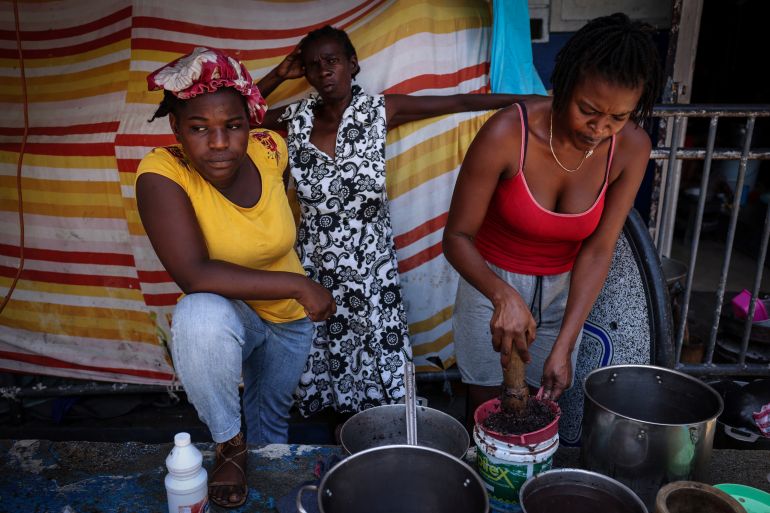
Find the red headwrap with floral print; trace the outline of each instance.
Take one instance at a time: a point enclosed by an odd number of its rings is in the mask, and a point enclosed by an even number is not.
[[[260,125],[268,106],[256,86],[252,82],[252,78],[243,64],[219,50],[202,47],[196,47],[193,52],[178,59],[158,69],[147,76],[148,90],[153,91],[162,89],[170,92],[179,99],[186,100],[202,94],[213,92],[223,87],[232,87],[242,94],[247,101],[251,125]]]

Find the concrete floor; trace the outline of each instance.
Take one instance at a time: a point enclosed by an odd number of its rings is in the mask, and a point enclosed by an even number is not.
[[[693,280],[693,291],[707,292],[717,290],[725,255],[725,248],[724,243],[716,240],[708,239],[700,241]],[[756,259],[737,249],[732,252],[726,283],[725,290],[730,291],[752,290],[757,268]],[[672,246],[671,258],[688,265],[690,256],[690,246],[679,240],[675,240]],[[761,291],[770,292],[770,272],[765,268],[760,287]]]
[[[170,443],[156,444],[85,442],[53,442],[26,439],[22,440],[0,440],[0,511],[13,511],[63,513],[89,512],[120,513],[157,513],[165,510],[166,500],[163,479],[166,472],[164,460],[171,447]],[[249,494],[247,503],[233,511],[255,513],[289,511],[300,485],[314,480],[314,470],[326,461],[329,466],[343,456],[339,447],[276,444],[249,450],[248,467]],[[770,451],[717,449],[712,452],[708,468],[702,479],[706,484],[736,483],[770,491],[767,473],[770,469]],[[559,448],[553,459],[553,468],[581,468],[578,448]],[[214,461],[213,443],[196,443],[203,454],[205,468],[211,469]],[[472,448],[464,458],[473,467],[476,451]],[[211,511],[225,511],[212,505]],[[441,469],[436,469],[436,475],[441,476]]]

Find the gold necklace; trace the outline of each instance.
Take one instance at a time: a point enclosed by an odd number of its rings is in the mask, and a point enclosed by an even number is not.
[[[553,130],[553,109],[550,113],[549,138],[549,144],[550,150],[554,159],[559,166],[565,171],[570,173],[578,171],[587,158],[591,156],[593,152],[593,149],[586,151],[582,159],[577,167],[573,169],[569,169],[562,164],[557,157],[553,148],[552,142]]]

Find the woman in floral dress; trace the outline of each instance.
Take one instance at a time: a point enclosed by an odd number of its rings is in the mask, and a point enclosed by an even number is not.
[[[318,323],[310,356],[296,393],[301,412],[307,416],[329,407],[341,413],[353,413],[374,406],[396,402],[404,396],[404,365],[411,355],[407,323],[402,300],[385,183],[385,143],[387,130],[406,122],[454,112],[494,109],[509,105],[516,100],[516,96],[474,94],[443,96],[368,95],[352,81],[360,69],[354,47],[344,31],[327,26],[308,34],[285,60],[257,84],[265,97],[286,79],[305,77],[317,93],[287,107],[268,111],[263,122],[263,127],[288,130],[289,169],[295,182],[301,215],[297,246],[300,259],[308,275],[331,291],[337,304],[337,312],[322,323]]]

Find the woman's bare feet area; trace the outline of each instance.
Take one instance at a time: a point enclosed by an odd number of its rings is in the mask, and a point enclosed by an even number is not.
[[[247,446],[243,433],[238,433],[235,437],[225,442],[216,444],[216,458],[214,468],[211,473],[209,483],[209,499],[216,505],[227,508],[238,507],[244,503],[248,495],[248,489],[246,476],[247,454]]]

